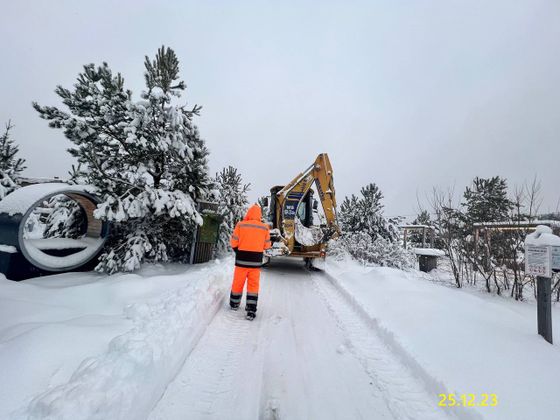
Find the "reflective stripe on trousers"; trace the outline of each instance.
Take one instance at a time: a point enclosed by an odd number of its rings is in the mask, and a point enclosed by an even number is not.
[[[234,307],[238,307],[240,303],[242,298],[242,294],[235,293],[231,292],[230,295],[230,306]]]
[[[254,293],[247,293],[246,304],[246,310],[249,311],[256,312],[257,308],[258,294]]]
[[[255,312],[257,306],[260,278],[260,268],[249,268],[236,266],[235,269],[230,298],[230,304],[234,304],[231,306],[238,306],[241,300],[241,298],[246,282],[247,284],[247,296],[246,309]]]

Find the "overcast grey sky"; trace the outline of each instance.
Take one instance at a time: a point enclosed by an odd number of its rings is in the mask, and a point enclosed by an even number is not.
[[[60,130],[51,130],[30,106],[33,99],[44,105],[60,104],[53,91],[57,83],[70,88],[83,64],[107,61],[114,71],[123,73],[127,85],[137,96],[143,87],[143,61],[146,54],[153,56],[160,45],[170,46],[177,52],[188,89],[184,100],[204,106],[197,124],[211,152],[210,163],[213,172],[229,164],[238,167],[252,187],[251,199],[264,194],[273,185],[286,183],[321,152],[328,152],[333,163],[338,200],[369,182],[376,182],[384,193],[387,214],[414,214],[417,209],[417,195],[422,198],[435,185],[446,187],[454,184],[460,193],[474,176],[505,176],[512,187],[536,176],[541,180],[545,196],[543,211],[554,210],[560,198],[560,0],[381,1],[284,1],[225,2],[215,1],[3,1],[0,19],[0,123],[11,119],[16,126],[14,135],[28,164],[27,176],[65,176],[73,160],[65,151],[69,144]]]

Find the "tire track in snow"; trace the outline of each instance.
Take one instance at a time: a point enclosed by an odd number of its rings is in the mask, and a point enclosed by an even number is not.
[[[173,420],[178,412],[182,412],[181,418],[204,419],[222,418],[224,414],[231,413],[234,409],[233,402],[236,398],[236,387],[234,383],[241,367],[243,354],[240,349],[246,341],[252,324],[243,319],[243,311],[233,312],[224,304],[187,360],[174,382],[170,384],[164,396],[158,405],[150,415],[150,420]],[[177,404],[184,408],[178,410]]]
[[[266,326],[266,334],[262,343],[264,371],[263,369],[261,398],[258,418],[262,420],[278,420],[284,417],[286,409],[286,405],[290,406],[288,417],[297,418],[307,418],[305,408],[299,402],[306,399],[306,390],[303,385],[305,377],[301,373],[304,369],[301,359],[301,350],[294,326],[296,310],[294,310],[295,300],[303,295],[301,282],[292,279],[294,273],[286,271],[282,272],[266,273],[267,279],[270,275],[271,280],[267,285],[268,289],[263,301],[262,319]],[[267,297],[272,297],[271,301],[267,303]],[[309,321],[302,317],[301,322]],[[284,269],[289,271],[289,266]]]
[[[274,269],[269,270],[263,297],[263,338],[260,342],[264,355],[261,397],[258,418],[263,420],[294,419],[389,419],[393,418],[381,394],[373,385],[357,359],[347,352],[340,353],[336,350],[346,338],[327,308],[321,295],[316,292],[311,276],[299,262],[283,261]]]
[[[243,320],[243,313],[230,311],[224,303],[156,408],[151,413],[150,420],[229,418],[234,419],[331,418],[395,418],[400,420],[448,418],[452,411],[446,412],[437,406],[437,394],[430,392],[418,371],[402,360],[372,319],[351,296],[329,279],[288,265],[263,273],[263,287],[259,302],[259,315],[254,322]]]
[[[389,409],[395,418],[400,420],[425,419],[447,419],[454,412],[444,412],[438,405],[437,394],[428,391],[425,383],[421,380],[406,366],[399,359],[376,330],[371,324],[371,319],[365,319],[366,315],[347,294],[342,292],[337,286],[333,285],[334,279],[324,272],[322,275],[316,274],[311,275],[317,292],[322,296],[330,312],[336,320],[340,329],[344,331],[347,337],[346,347],[359,361],[368,375],[379,389],[384,398]]]

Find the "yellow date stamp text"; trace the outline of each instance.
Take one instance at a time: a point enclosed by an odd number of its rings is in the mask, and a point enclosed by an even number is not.
[[[443,407],[496,407],[498,404],[498,398],[496,394],[491,394],[483,393],[478,395],[470,393],[468,394],[451,394],[438,394],[439,400],[438,406]]]

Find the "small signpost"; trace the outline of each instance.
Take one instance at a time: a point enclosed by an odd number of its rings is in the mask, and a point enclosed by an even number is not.
[[[526,260],[525,274],[540,276],[549,278],[552,276],[551,267],[551,248],[547,246],[526,245]]]
[[[536,231],[528,235],[525,241],[525,273],[531,275],[537,275],[537,315],[538,333],[547,341],[552,344],[553,343],[552,330],[551,300],[551,283],[552,271],[560,270],[560,238],[552,234],[552,229],[542,225],[537,227]]]

